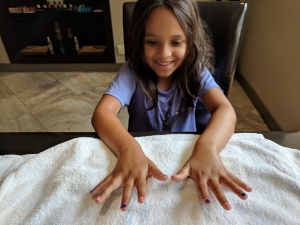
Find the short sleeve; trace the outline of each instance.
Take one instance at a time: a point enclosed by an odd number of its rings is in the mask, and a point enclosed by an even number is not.
[[[132,97],[135,91],[137,84],[137,80],[134,73],[134,70],[129,67],[129,62],[127,61],[121,68],[109,87],[104,94],[107,94],[112,96],[116,98],[121,102],[122,108],[129,105]]]
[[[200,97],[198,98],[202,99],[202,96],[209,90],[213,88],[218,88],[223,92],[219,85],[216,83],[213,77],[207,68],[205,68],[200,75],[200,86],[197,97]]]

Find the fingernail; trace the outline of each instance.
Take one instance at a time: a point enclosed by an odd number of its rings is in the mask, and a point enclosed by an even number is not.
[[[122,208],[126,208],[127,206],[124,202],[121,207]]]
[[[245,196],[247,196],[247,194],[243,192],[240,194],[244,197]]]
[[[99,196],[94,200],[99,201],[101,200],[101,196]]]
[[[168,177],[168,175],[162,173],[162,175]]]
[[[206,204],[207,203],[211,203],[212,202],[208,199],[205,199]]]
[[[223,205],[226,210],[232,209],[231,208],[231,206],[229,202],[225,202]]]
[[[91,195],[94,191],[94,189],[90,191]]]

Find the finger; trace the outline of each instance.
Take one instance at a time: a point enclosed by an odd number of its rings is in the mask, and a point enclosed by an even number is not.
[[[100,195],[97,196],[95,200],[97,204],[98,203],[102,203],[110,194],[112,192],[116,189],[121,186],[122,182],[122,178],[119,176],[111,179],[109,183],[102,189]]]
[[[111,174],[108,176],[102,181],[92,190],[89,192],[94,196],[100,193],[103,188],[107,186],[107,185],[111,180],[113,177],[113,175]]]
[[[188,165],[184,165],[182,169],[176,174],[171,177],[171,179],[175,181],[179,181],[183,180],[191,174],[189,174],[190,168],[190,166]]]
[[[138,196],[138,202],[141,203],[145,202],[146,198],[146,180],[139,180],[135,183],[137,184],[135,185],[137,190]]]
[[[132,194],[134,181],[131,179],[126,181],[125,182],[125,183],[123,187],[123,192],[121,205],[120,207],[122,211],[126,211],[128,209],[130,201]]]
[[[249,192],[253,191],[252,190],[252,188],[244,182],[231,173],[229,173],[229,175],[230,179],[240,187],[246,191]]]
[[[221,205],[225,210],[230,210],[231,208],[231,206],[226,197],[218,181],[211,181],[208,185],[212,191],[215,195],[217,199]]]
[[[207,181],[203,179],[202,178],[199,182],[198,178],[196,181],[195,179],[195,183],[199,191],[200,196],[203,202],[208,205],[209,204],[211,203],[210,198],[208,191]]]
[[[149,165],[149,170],[148,168],[149,172],[148,173],[156,179],[162,181],[164,181],[168,179],[168,176],[162,173],[156,166],[152,161]]]
[[[234,193],[241,198],[241,199],[246,200],[248,196],[243,190],[240,186],[233,182],[229,177],[225,177],[220,180],[220,184],[224,185],[226,187],[232,191]]]

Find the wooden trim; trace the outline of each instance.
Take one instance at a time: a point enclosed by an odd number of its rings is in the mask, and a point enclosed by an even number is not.
[[[62,72],[83,71],[101,71],[112,72],[119,71],[123,64],[124,63],[116,63],[108,64],[103,63],[99,64],[0,64],[0,72]]]
[[[262,118],[269,129],[271,131],[282,131],[282,129],[276,121],[270,112],[259,97],[254,90],[240,72],[236,70],[235,77],[236,79],[244,90],[247,95],[259,113]]]

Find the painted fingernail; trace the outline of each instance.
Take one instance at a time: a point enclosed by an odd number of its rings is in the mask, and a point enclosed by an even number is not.
[[[101,196],[99,196],[94,200],[99,201],[101,200]]]
[[[91,195],[94,191],[94,189],[90,191]]]
[[[124,202],[121,207],[122,208],[126,208],[127,206]]]
[[[207,203],[211,203],[212,202],[208,199],[205,199],[206,204]]]
[[[247,196],[247,194],[243,192],[240,194],[244,197],[245,196]]]
[[[163,176],[168,177],[168,175],[164,174],[162,174]]]

